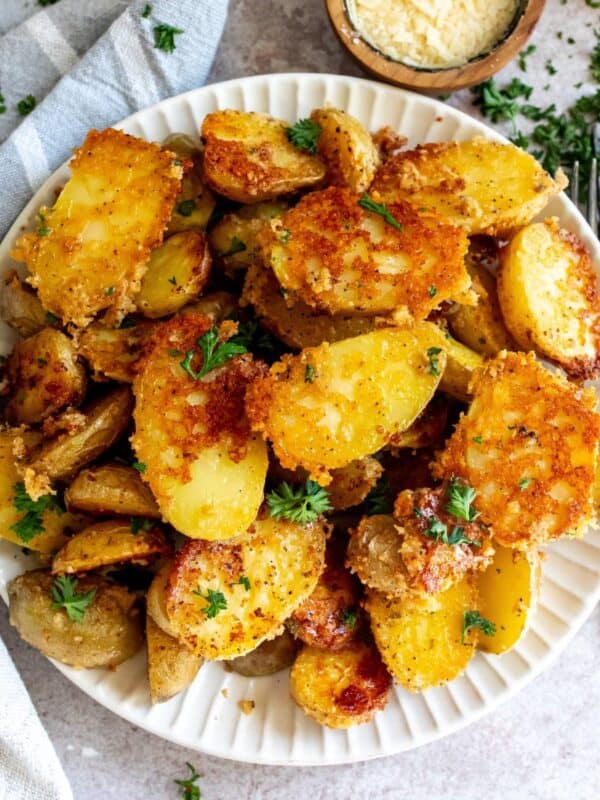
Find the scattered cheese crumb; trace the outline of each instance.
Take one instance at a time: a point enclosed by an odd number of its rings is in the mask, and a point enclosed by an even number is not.
[[[255,706],[255,701],[248,699],[245,699],[238,701],[238,707],[244,714],[249,715],[254,710]]]

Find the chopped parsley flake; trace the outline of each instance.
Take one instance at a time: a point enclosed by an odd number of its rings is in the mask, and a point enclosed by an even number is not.
[[[317,153],[317,143],[322,131],[321,126],[309,119],[301,119],[292,126],[285,129],[285,132],[288,139],[294,146],[313,155]]]
[[[78,579],[66,575],[62,575],[56,578],[52,591],[52,608],[65,611],[70,619],[75,622],[81,622],[88,607],[94,600],[96,593],[96,589],[92,589],[86,593],[80,595],[76,591]]]
[[[183,30],[164,23],[160,23],[154,27],[154,47],[168,53],[172,53],[176,49],[175,40],[175,36],[185,33]]]
[[[439,355],[442,351],[442,348],[438,347],[431,347],[426,350],[427,357],[429,361],[429,374],[436,376],[440,376],[439,363]]]
[[[198,590],[193,590],[193,594],[201,597],[207,601],[207,605],[203,609],[204,614],[209,618],[215,618],[219,612],[227,609],[227,602],[222,592],[213,590],[209,588],[206,594],[203,594],[198,587]]]
[[[54,495],[48,494],[34,500],[26,493],[24,482],[16,482],[14,489],[13,507],[19,512],[24,512],[24,516],[10,527],[23,542],[28,542],[44,530],[42,516],[45,511],[51,510],[59,514],[63,514],[63,508]]]
[[[270,516],[279,519],[284,519],[301,524],[307,524],[317,519],[319,515],[332,509],[327,490],[320,486],[315,482],[309,479],[303,485],[293,486],[284,481],[272,491],[265,496]]]
[[[358,202],[359,206],[368,212],[376,214],[380,216],[390,225],[401,232],[404,230],[404,226],[395,218],[384,203],[376,203],[369,195],[365,193]]]
[[[36,99],[33,95],[29,94],[17,103],[17,109],[20,115],[26,116],[33,111],[36,105]]]
[[[192,199],[188,199],[180,202],[177,206],[177,213],[182,216],[186,217],[190,217],[192,213],[196,207],[196,202]]]
[[[473,627],[479,628],[486,636],[493,636],[496,632],[496,625],[480,615],[479,611],[474,610],[463,612],[463,621],[461,637],[461,643],[464,643],[464,637],[468,630]]]

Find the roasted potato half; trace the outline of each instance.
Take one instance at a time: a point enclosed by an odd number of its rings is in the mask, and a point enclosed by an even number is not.
[[[138,309],[147,317],[153,319],[171,315],[198,297],[210,277],[211,259],[205,235],[199,231],[191,230],[175,234],[159,247],[152,251],[147,267],[141,282],[141,289],[136,298]]]
[[[146,601],[147,611],[157,625],[162,630],[173,638],[177,638],[177,632],[170,622],[167,612],[167,600],[166,593],[167,583],[173,568],[173,561],[168,559],[161,567],[154,577],[147,592]]]
[[[270,640],[264,641],[254,650],[247,654],[226,662],[227,666],[237,673],[249,677],[259,677],[274,674],[291,666],[294,661],[298,648],[297,642],[289,631],[285,630],[282,634]]]
[[[204,295],[193,303],[185,306],[181,309],[180,314],[190,314],[203,315],[209,318],[213,325],[221,322],[235,313],[238,308],[237,298],[229,292],[223,291],[218,291]]]
[[[185,173],[181,186],[181,190],[176,199],[172,215],[169,222],[167,230],[168,235],[192,230],[205,231],[216,205],[216,199],[213,193],[202,179],[202,158],[197,156],[192,159],[193,167]]]
[[[199,341],[207,343],[206,335],[216,335],[209,319],[200,315],[184,314],[158,326],[134,383],[136,429],[132,442],[138,459],[147,466],[142,476],[152,490],[164,518],[179,531],[192,538],[225,539],[242,534],[254,520],[262,501],[268,460],[266,446],[259,436],[253,435],[244,413],[244,394],[250,381],[265,369],[248,354],[233,357],[195,380],[203,363]]]
[[[165,702],[188,687],[194,679],[203,663],[203,659],[192,652],[177,640],[167,634],[147,614],[146,621],[147,664],[151,704]]]
[[[476,585],[467,577],[446,591],[424,598],[411,597],[393,598],[372,590],[367,593],[366,607],[371,619],[371,626],[377,647],[385,664],[393,677],[401,686],[412,691],[421,691],[452,680],[462,673],[473,656],[478,638],[478,630],[472,627],[464,629],[465,613],[478,609],[478,599]]]
[[[256,378],[246,394],[246,409],[254,430],[259,431],[272,442],[275,454],[284,467],[302,466],[324,486],[330,481],[330,470],[376,452],[409,426],[430,400],[437,386],[445,364],[445,354],[441,346],[443,335],[432,323],[420,323],[407,329],[384,329],[343,341],[303,350],[298,356],[287,356],[272,366],[268,376]],[[435,358],[436,370],[432,369],[431,358]]]
[[[94,590],[95,595],[80,621],[72,621],[65,610],[54,607],[52,590],[55,585],[55,578],[46,570],[34,570],[18,576],[8,586],[10,622],[24,640],[47,656],[68,665],[79,668],[114,667],[134,655],[143,644],[143,618],[135,595],[122,586],[113,584],[98,576],[86,576],[77,581],[75,589],[77,594],[85,594]]]
[[[358,576],[364,585],[390,596],[400,596],[406,592],[408,584],[408,574],[401,553],[402,535],[393,517],[385,513],[364,517],[356,529],[352,530],[348,545],[346,563],[350,570]]]
[[[393,204],[388,207],[389,219],[362,206],[364,198],[348,189],[331,187],[304,195],[297,205],[275,220],[258,236],[264,263],[270,266],[284,290],[295,293],[310,306],[335,314],[362,313],[370,315],[401,312],[422,320],[443,301],[460,297],[470,287],[470,278],[464,266],[467,238],[463,231],[435,219],[434,223],[422,218],[407,204]]]
[[[16,343],[7,361],[7,373],[11,393],[5,407],[5,415],[8,422],[13,425],[38,423],[49,416],[57,413],[67,405],[76,406],[83,400],[87,384],[85,370],[78,360],[76,350],[71,339],[60,331],[53,328],[46,328]]]
[[[442,218],[446,223],[460,227],[470,234],[502,235],[528,223],[543,209],[551,197],[561,191],[568,184],[561,170],[553,180],[531,155],[517,147],[477,137],[469,141],[433,143],[420,145],[412,151],[402,151],[388,158],[377,173],[370,192],[379,194],[386,203],[408,202],[422,213]]]
[[[592,498],[600,433],[600,418],[595,410],[597,399],[594,392],[570,383],[560,373],[552,373],[537,362],[533,354],[509,353],[504,351],[475,373],[472,383],[473,401],[458,423],[444,450],[440,453],[434,466],[434,475],[439,478],[460,478],[477,492],[476,504],[483,522],[493,527],[495,540],[504,545],[526,549],[549,541],[567,533],[582,535],[594,515]]]
[[[370,721],[377,711],[385,707],[391,685],[391,678],[374,646],[360,641],[355,641],[343,649],[334,652],[306,645],[298,655],[290,673],[290,689],[292,697],[307,715],[321,724],[331,728],[344,728]]]
[[[271,219],[279,216],[287,209],[288,205],[279,201],[259,203],[249,206],[242,206],[236,213],[227,214],[210,229],[209,242],[213,253],[219,260],[228,274],[234,274],[240,270],[246,269],[255,262],[258,256],[258,246],[256,240],[257,235]]]
[[[597,276],[586,248],[578,238],[560,227],[557,219],[551,218],[542,223],[532,224],[518,232],[504,251],[498,279],[498,292],[503,315],[509,329],[522,348],[535,350],[544,357],[558,364],[574,379],[591,379],[600,375],[600,301],[596,287]]]
[[[321,182],[325,175],[325,168],[320,158],[309,154],[295,147],[287,138],[288,123],[263,114],[230,110],[222,110],[207,115],[204,119],[201,130],[205,147],[203,159],[203,177],[212,189],[230,199],[242,203],[253,203],[269,200],[313,186]]]
[[[327,489],[332,508],[336,510],[344,510],[362,503],[381,477],[383,469],[378,461],[370,456],[351,462],[346,467],[341,467],[331,472],[332,479]]]
[[[327,167],[327,180],[330,184],[348,188],[357,193],[365,192],[371,184],[380,162],[378,150],[370,134],[357,119],[341,109],[327,108],[314,109],[309,118],[321,128],[317,143],[317,149]]]
[[[154,525],[144,525],[145,520],[138,520],[134,518],[131,523],[118,519],[95,522],[70,538],[57,553],[52,562],[52,574],[77,573],[86,572],[119,563],[130,562],[144,564],[151,560],[160,556],[169,556],[172,552],[172,547],[160,529]]]
[[[313,591],[323,568],[326,532],[324,526],[317,524],[304,526],[268,518],[256,521],[246,539],[236,542],[218,542],[196,541],[186,543],[176,556],[174,568],[168,579],[166,608],[168,619],[177,636],[199,655],[209,659],[230,659],[251,652],[264,640],[273,638],[282,631],[283,622]]]
[[[96,467],[92,467],[81,471],[69,486],[65,493],[64,498],[67,508],[102,516],[110,515],[137,516],[155,519],[160,519],[160,512],[151,492],[142,479],[138,470],[118,463],[110,463]]]
[[[441,391],[463,402],[470,403],[471,395],[469,387],[475,370],[482,366],[484,362],[483,357],[477,352],[468,348],[450,336],[446,334],[443,346],[447,356],[446,366],[442,375],[439,387]]]
[[[5,276],[0,294],[0,318],[12,328],[18,332],[21,337],[25,338],[39,332],[49,324],[48,316],[36,293],[23,283],[15,270],[11,270]]]
[[[120,328],[109,328],[100,323],[94,323],[87,328],[76,332],[74,337],[79,355],[83,357],[92,371],[92,378],[96,381],[115,380],[122,383],[131,383],[135,375],[135,366],[142,352],[144,343],[149,337],[153,329],[153,323],[133,320],[131,325]]]

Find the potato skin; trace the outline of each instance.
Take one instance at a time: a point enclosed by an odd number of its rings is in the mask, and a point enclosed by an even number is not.
[[[290,688],[293,699],[308,716],[327,727],[341,729],[370,721],[377,711],[384,708],[388,698],[391,679],[375,647],[357,640],[343,649],[334,652],[306,645],[298,655],[290,673]]]
[[[46,570],[34,570],[18,576],[8,586],[10,621],[24,640],[47,656],[68,665],[80,668],[89,668],[115,666],[134,655],[143,643],[143,619],[135,596],[122,586],[113,584],[98,576],[87,576],[78,581],[77,592],[83,594],[95,588],[96,594],[80,622],[72,622],[64,610],[53,609],[51,592],[55,579]]]
[[[171,637],[177,639],[177,632],[171,623],[167,614],[167,598],[166,593],[168,580],[173,569],[173,559],[167,559],[156,574],[153,579],[146,596],[146,600],[147,612],[159,628]]]
[[[439,387],[441,391],[463,402],[471,402],[470,382],[476,369],[480,368],[484,362],[481,355],[465,346],[448,335],[445,335],[444,347],[447,355],[446,366],[442,375]]]
[[[67,508],[102,516],[109,515],[138,516],[154,519],[160,519],[160,512],[150,490],[142,480],[140,474],[136,469],[116,463],[108,464],[89,468],[81,471],[67,488],[64,497]]]
[[[121,383],[131,383],[135,377],[136,364],[143,351],[144,344],[149,338],[154,327],[153,323],[138,320],[131,326],[120,328],[109,328],[101,323],[92,323],[88,328],[77,330],[74,335],[78,353],[86,360],[92,372],[93,381],[115,380]]]
[[[202,146],[200,141],[185,134],[175,133],[164,138],[162,145],[163,149],[176,154],[184,163],[185,173],[182,180],[181,189],[176,199],[171,218],[167,230],[167,235],[190,230],[205,231],[216,204],[216,199],[211,191],[202,181]]]
[[[356,529],[351,531],[347,552],[346,565],[353,573],[357,574],[363,584],[368,587],[384,593],[389,596],[400,596],[406,592],[408,585],[408,573],[401,554],[402,536],[392,515],[379,514],[363,517]]]
[[[281,215],[289,206],[284,202],[265,202],[242,207],[235,213],[227,214],[211,228],[209,235],[209,241],[213,254],[224,268],[227,274],[235,275],[239,270],[246,269],[255,262],[258,256],[257,234],[267,225],[270,220]]]
[[[22,338],[26,338],[40,331],[48,325],[47,313],[43,307],[36,293],[23,283],[15,270],[9,270],[4,278],[4,285],[0,294],[0,318],[19,333]]]
[[[254,650],[245,655],[225,662],[234,672],[249,677],[259,677],[274,674],[291,666],[295,659],[298,648],[297,642],[288,630],[285,631],[273,639],[264,641]]]
[[[224,110],[205,115],[201,131],[205,147],[203,159],[203,177],[212,189],[230,199],[242,203],[253,203],[274,199],[281,195],[317,185],[324,178],[325,168],[321,160],[298,149],[288,141],[286,133],[287,123],[259,113]]]
[[[533,224],[519,231],[503,252],[498,279],[498,294],[505,322],[520,346],[525,349],[532,349],[562,367],[570,377],[579,380],[596,378],[600,373],[600,300],[597,289],[597,276],[585,245],[575,236],[559,226],[558,219],[550,218],[541,223]]]
[[[327,488],[331,505],[336,510],[345,510],[362,503],[381,476],[383,470],[376,458],[367,457],[351,462],[346,466],[332,471],[332,479]]]
[[[178,641],[161,630],[151,617],[147,615],[146,622],[147,664],[151,704],[165,702],[188,687],[194,679],[203,663],[203,659],[193,653]]]
[[[14,425],[39,423],[45,418],[58,412],[67,405],[77,406],[83,399],[87,384],[85,370],[78,361],[76,352],[72,342],[65,334],[52,328],[45,328],[27,338],[16,343],[7,361],[7,375],[12,393],[5,407],[5,415],[8,422]]]

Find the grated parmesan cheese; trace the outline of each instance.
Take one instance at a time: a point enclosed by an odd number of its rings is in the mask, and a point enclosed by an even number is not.
[[[509,30],[516,16],[520,4],[519,0],[347,0],[347,7],[350,20],[363,39],[392,59],[415,66],[427,68],[445,68],[462,65],[477,56],[490,50]]]

